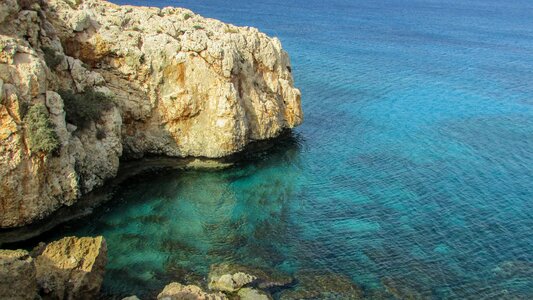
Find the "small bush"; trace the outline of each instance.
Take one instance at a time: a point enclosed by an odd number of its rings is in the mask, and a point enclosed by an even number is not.
[[[54,49],[46,47],[42,48],[44,54],[44,58],[46,63],[50,69],[54,69],[61,63],[63,59],[63,55],[58,55]]]
[[[197,30],[205,29],[204,28],[204,27],[200,25],[194,25],[193,28]]]
[[[232,28],[228,26],[227,27],[226,26],[224,30],[225,32],[226,33],[239,33],[239,30],[236,28]]]
[[[186,20],[190,19],[192,16],[191,14],[187,13],[185,15],[184,13],[183,19]]]
[[[30,149],[35,152],[43,152],[48,153],[56,151],[60,145],[59,139],[49,118],[48,112],[46,108],[43,104],[38,104],[30,107],[24,120],[26,126]]]
[[[95,91],[91,87],[82,93],[76,94],[69,90],[59,92],[64,102],[64,107],[66,114],[66,121],[77,126],[77,127],[84,128],[88,126],[91,121],[95,121],[99,119],[105,111],[115,106],[111,97],[108,96],[103,93]]]
[[[96,137],[98,140],[102,140],[106,138],[107,136],[107,135],[104,129],[100,128],[97,128],[96,133]]]
[[[20,101],[19,104],[18,110],[20,118],[23,119],[24,119],[27,114],[28,111],[30,106],[27,102]]]

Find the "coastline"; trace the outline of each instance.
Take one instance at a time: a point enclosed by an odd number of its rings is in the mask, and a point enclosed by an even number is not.
[[[280,144],[286,144],[293,145],[298,144],[297,138],[290,130],[286,131],[275,138],[253,142],[240,152],[221,158],[191,157],[185,158],[161,156],[149,156],[138,159],[134,159],[121,162],[117,176],[109,180],[101,187],[81,197],[74,205],[61,208],[43,220],[27,226],[7,229],[0,229],[0,247],[6,246],[10,249],[24,241],[33,240],[62,224],[88,216],[97,208],[112,200],[113,195],[118,188],[127,181],[154,173],[163,172],[167,170],[194,170],[215,171],[230,168],[237,163],[251,159],[258,154],[280,146]]]

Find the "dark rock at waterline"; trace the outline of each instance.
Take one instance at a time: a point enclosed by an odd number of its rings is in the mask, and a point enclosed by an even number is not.
[[[303,272],[296,274],[297,283],[293,289],[282,291],[280,294],[280,299],[286,300],[307,299],[363,299],[363,291],[349,278],[341,274],[313,272]]]

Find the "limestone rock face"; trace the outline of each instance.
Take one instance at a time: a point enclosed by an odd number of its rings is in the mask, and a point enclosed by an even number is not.
[[[32,259],[27,251],[21,250],[0,250],[0,299],[23,300],[33,300],[37,295],[36,272],[33,259]]]
[[[99,0],[5,0],[0,6],[0,227],[17,227],[42,219],[61,207],[73,205],[80,196],[102,185],[117,174],[120,157],[136,158],[149,154],[183,157],[188,156],[221,157],[241,150],[251,141],[275,137],[286,128],[291,128],[301,123],[303,117],[300,104],[300,92],[294,88],[289,58],[277,39],[268,37],[254,28],[238,27],[202,17],[186,9],[120,6]],[[67,122],[65,101],[58,92],[68,90],[81,94],[89,88],[112,97],[116,105],[82,127]],[[29,107],[44,103],[59,142],[58,148],[52,154],[33,150],[29,145],[30,132],[24,117]]]
[[[100,236],[95,238],[83,237],[84,238],[71,237],[67,237],[49,244],[45,247],[41,254],[35,258],[35,263],[38,285],[43,294],[42,295],[43,299],[96,299],[99,293],[105,270],[105,265],[107,261],[107,247],[104,238]]]
[[[157,297],[158,300],[224,300],[229,299],[224,294],[220,293],[212,293],[214,294],[205,293],[200,287],[193,285],[188,285],[186,286],[176,282],[173,282],[166,286],[164,289]]]

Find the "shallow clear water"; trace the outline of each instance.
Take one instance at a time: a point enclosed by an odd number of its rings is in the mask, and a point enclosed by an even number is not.
[[[117,3],[187,7],[201,14],[235,24],[255,26],[273,36],[278,36],[291,55],[296,85],[301,89],[306,122],[290,136],[279,140],[273,149],[249,157],[234,167],[223,171],[164,172],[138,178],[122,188],[113,201],[88,219],[62,228],[64,234],[92,235],[101,234],[107,238],[110,258],[105,285],[106,292],[142,295],[159,289],[171,280],[198,282],[206,276],[210,263],[229,262],[276,268],[294,274],[302,270],[333,272],[350,277],[370,298],[387,288],[397,295],[443,299],[533,298],[533,4],[529,1],[379,1],[317,0],[219,1],[144,1],[124,0]]]

